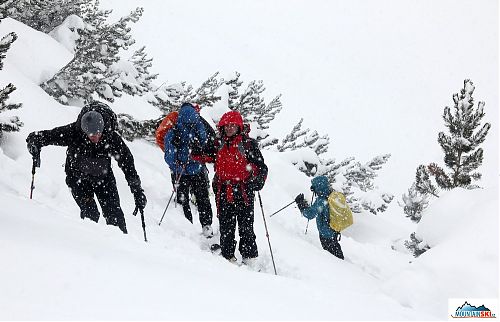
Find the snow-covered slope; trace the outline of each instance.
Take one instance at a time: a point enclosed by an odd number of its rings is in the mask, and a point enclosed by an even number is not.
[[[73,121],[78,113],[78,108],[59,105],[38,87],[38,83],[66,63],[69,57],[65,48],[53,40],[14,21],[8,19],[0,24],[0,35],[15,30],[20,38],[12,46],[0,75],[0,84],[14,83],[18,88],[11,97],[11,102],[23,102],[23,109],[7,112],[19,116],[25,125],[19,133],[7,134],[0,150],[0,252],[2,259],[0,270],[0,319],[9,320],[47,319],[52,320],[133,319],[150,320],[433,320],[446,318],[448,297],[498,298],[498,185],[488,185],[485,189],[473,191],[454,191],[444,194],[427,209],[418,231],[433,248],[416,260],[403,250],[390,249],[418,228],[404,218],[401,210],[395,207],[378,217],[368,214],[356,215],[354,226],[345,231],[341,242],[347,261],[340,261],[321,249],[315,224],[311,222],[305,235],[306,221],[293,206],[270,219],[268,215],[291,201],[298,192],[308,192],[309,180],[275,152],[263,151],[270,170],[269,178],[261,194],[278,276],[274,276],[261,210],[256,204],[255,226],[260,256],[264,271],[260,273],[232,265],[207,251],[196,216],[194,225],[187,223],[178,207],[169,209],[161,226],[157,224],[171,192],[170,174],[157,147],[142,141],[129,142],[148,200],[145,214],[149,243],[143,241],[140,218],[132,216],[133,200],[122,173],[114,166],[123,209],[125,213],[129,234],[124,236],[116,227],[80,220],[78,210],[64,182],[65,148],[45,147],[42,152],[42,167],[36,173],[34,199],[28,199],[31,176],[31,159],[25,147],[24,138],[32,130],[47,129]],[[401,172],[414,169],[391,169],[390,177],[397,181]],[[21,47],[24,55],[40,55],[47,59],[19,59]],[[122,108],[142,100],[127,98]],[[29,44],[43,43],[43,50]],[[220,111],[206,111],[215,116]]]

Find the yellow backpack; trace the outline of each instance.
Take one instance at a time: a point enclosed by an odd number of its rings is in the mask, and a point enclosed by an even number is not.
[[[345,197],[341,192],[334,191],[328,196],[328,200],[330,219],[330,226],[334,231],[340,232],[353,224],[353,217],[352,212],[347,203]]]

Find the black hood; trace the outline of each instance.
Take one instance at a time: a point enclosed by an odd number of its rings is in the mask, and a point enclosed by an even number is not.
[[[81,111],[76,121],[76,126],[79,131],[83,134],[85,134],[81,128],[81,120],[83,115],[89,111],[95,111],[101,114],[104,122],[103,137],[117,129],[117,116],[108,105],[97,101],[91,103],[84,106]]]

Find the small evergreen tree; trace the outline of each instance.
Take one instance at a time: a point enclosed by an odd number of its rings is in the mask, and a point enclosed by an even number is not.
[[[16,88],[13,84],[9,83],[6,87],[0,90],[0,113],[1,113],[7,110],[18,109],[23,105],[19,103],[15,104],[7,103],[9,96]],[[2,137],[4,132],[10,132],[19,131],[19,129],[23,124],[17,116],[12,116],[5,120],[5,119],[0,120],[0,140]],[[17,35],[12,32],[4,36],[0,41],[0,70],[3,69],[3,60],[6,56],[6,53],[10,47],[13,42],[17,39]]]
[[[106,21],[112,10],[99,10],[99,0],[92,2],[83,7],[83,18],[87,26],[84,30],[79,30],[80,37],[77,41],[77,48],[73,59],[49,80],[41,85],[44,90],[63,104],[73,104],[82,105],[96,99],[103,99],[113,103],[114,98],[122,95],[123,84],[120,80],[121,70],[114,65],[120,60],[118,55],[120,50],[126,50],[135,42],[131,37],[129,23],[137,22],[143,12],[143,8],[138,8],[117,22],[109,25]]]
[[[265,105],[260,105],[258,109],[254,111],[254,117],[253,121],[257,123],[259,129],[265,130],[269,128],[269,124],[283,108],[280,98],[281,98],[281,94],[272,99],[269,104]]]
[[[242,86],[243,82],[239,78],[241,74],[235,71],[235,75],[229,79],[225,81],[225,85],[229,87],[228,94],[228,105],[229,109],[234,110],[238,108],[240,94],[239,96],[239,88]]]
[[[425,165],[421,165],[417,168],[416,175],[416,179],[415,183],[416,191],[420,193],[425,195],[429,194],[439,198],[439,192],[438,188],[434,185],[433,185],[430,179],[430,173]]]
[[[137,95],[141,96],[152,90],[152,82],[159,74],[151,74],[148,68],[152,67],[152,58],[147,58],[147,54],[144,46],[134,52],[133,56],[128,61],[120,60],[111,66],[112,71],[113,70],[120,75],[115,83],[116,88],[121,91],[132,96]]]
[[[245,90],[240,95],[240,89],[243,83],[240,79],[240,73],[236,72],[234,76],[224,82],[225,85],[229,87],[228,94],[228,107],[232,110],[237,110],[242,116],[245,122],[256,123],[256,129],[260,131],[256,138],[260,141],[270,136],[264,131],[269,128],[269,124],[283,108],[281,101],[281,95],[276,96],[267,106],[262,95],[265,90],[265,88],[262,80],[250,82]],[[265,142],[265,146],[273,145],[277,143],[276,139],[272,138]]]
[[[394,197],[392,194],[381,192],[376,194],[372,193],[378,189],[373,182],[378,175],[376,171],[380,170],[383,164],[387,162],[391,155],[389,154],[385,154],[374,158],[365,164],[361,164],[360,162],[350,163],[349,164],[342,173],[343,178],[342,191],[352,211],[358,213],[364,210],[368,211],[376,215],[381,212],[384,212],[392,201]]]
[[[302,129],[303,117],[292,129],[290,133],[286,135],[276,147],[279,152],[283,152],[289,150],[291,151],[307,147],[313,149],[317,155],[327,152],[329,143],[329,139],[328,135],[324,135],[320,137],[317,131],[312,131],[308,128],[306,129]]]
[[[405,216],[409,218],[414,222],[418,223],[421,219],[422,213],[428,206],[428,195],[419,193],[416,187],[416,183],[413,183],[411,187],[408,190],[408,194],[403,194],[402,197],[403,204],[399,204],[404,208],[404,213],[407,215]]]
[[[418,257],[419,256],[431,248],[426,244],[422,244],[423,241],[422,238],[418,237],[414,231],[410,236],[410,240],[406,240],[404,243],[405,247],[412,253],[414,257]]]
[[[217,77],[220,72],[217,72],[200,85],[200,87],[193,92],[192,90],[192,86],[188,86],[188,91],[186,91],[184,95],[183,102],[189,102],[198,104],[201,106],[213,106],[213,104],[221,99],[221,97],[216,95],[215,94],[224,82],[223,80],[218,80]]]
[[[450,134],[440,132],[438,136],[438,141],[445,155],[444,158],[445,165],[452,171],[447,173],[440,167],[435,164],[430,164],[429,169],[430,173],[435,176],[437,185],[443,189],[451,189],[456,187],[473,188],[478,187],[472,184],[472,180],[479,180],[481,176],[480,172],[475,172],[482,163],[483,157],[483,149],[478,146],[484,141],[492,124],[486,123],[481,127],[481,121],[484,116],[484,102],[479,102],[476,108],[472,97],[475,88],[471,80],[466,79],[460,94],[453,94],[454,108],[445,107],[443,115],[444,122]]]

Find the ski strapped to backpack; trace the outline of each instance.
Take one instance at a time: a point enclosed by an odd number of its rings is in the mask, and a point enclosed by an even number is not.
[[[353,224],[353,217],[352,212],[347,203],[345,196],[341,193],[336,191],[332,191],[328,197],[328,201],[330,220],[330,226],[334,231],[340,232]]]

